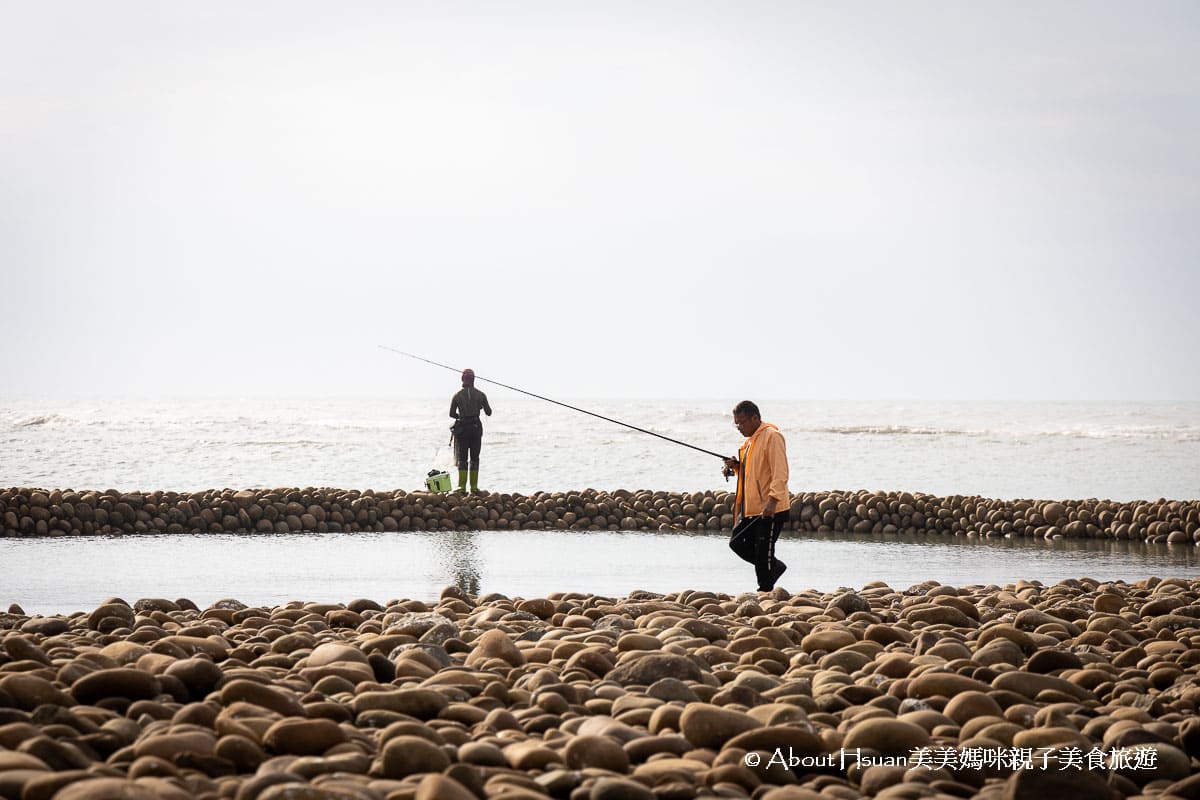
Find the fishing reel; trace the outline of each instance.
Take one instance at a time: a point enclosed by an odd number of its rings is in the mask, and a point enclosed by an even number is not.
[[[722,466],[722,473],[726,482],[728,482],[729,478],[735,474],[735,470],[726,463]],[[723,458],[723,460],[727,462],[734,459],[728,458]]]

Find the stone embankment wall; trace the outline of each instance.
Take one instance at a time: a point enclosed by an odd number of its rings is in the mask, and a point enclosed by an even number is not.
[[[14,488],[0,490],[0,535],[12,537],[138,533],[408,531],[467,530],[638,530],[727,533],[733,524],[734,495],[726,491],[685,493],[641,490],[541,492],[530,495],[491,493],[472,495],[325,488],[138,492],[53,490]],[[942,497],[906,492],[827,492],[794,494],[790,527],[798,531],[829,533],[966,535],[1141,540],[1156,543],[1189,544],[1200,541],[1200,501],[1000,500],[969,496]]]

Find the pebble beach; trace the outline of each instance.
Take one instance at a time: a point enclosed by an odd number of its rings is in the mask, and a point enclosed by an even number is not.
[[[877,583],[835,593],[773,591],[732,596],[699,590],[618,597],[563,593],[541,597],[473,596],[449,586],[436,603],[397,599],[250,607],[229,598],[202,609],[185,599],[111,599],[87,613],[30,618],[16,605],[0,616],[0,797],[28,800],[116,798],[232,798],[236,800],[383,800],[741,798],[1090,798],[1199,796],[1200,582],[1175,579],[1101,583],[1083,578],[1053,585],[959,586],[924,584],[900,589]]]

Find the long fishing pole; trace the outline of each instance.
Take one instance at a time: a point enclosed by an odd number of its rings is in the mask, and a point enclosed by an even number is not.
[[[545,401],[619,425],[633,430],[660,438],[724,460],[727,457],[709,450],[624,422],[522,389],[505,384],[495,380],[476,375],[475,380],[483,381]],[[379,344],[380,348],[439,367],[455,372],[460,372],[459,369],[395,348]]]

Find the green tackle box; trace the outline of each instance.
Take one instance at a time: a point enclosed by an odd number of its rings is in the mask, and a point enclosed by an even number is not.
[[[448,473],[444,471],[432,471],[426,479],[425,483],[428,491],[438,493],[444,493],[451,491],[451,479]]]

